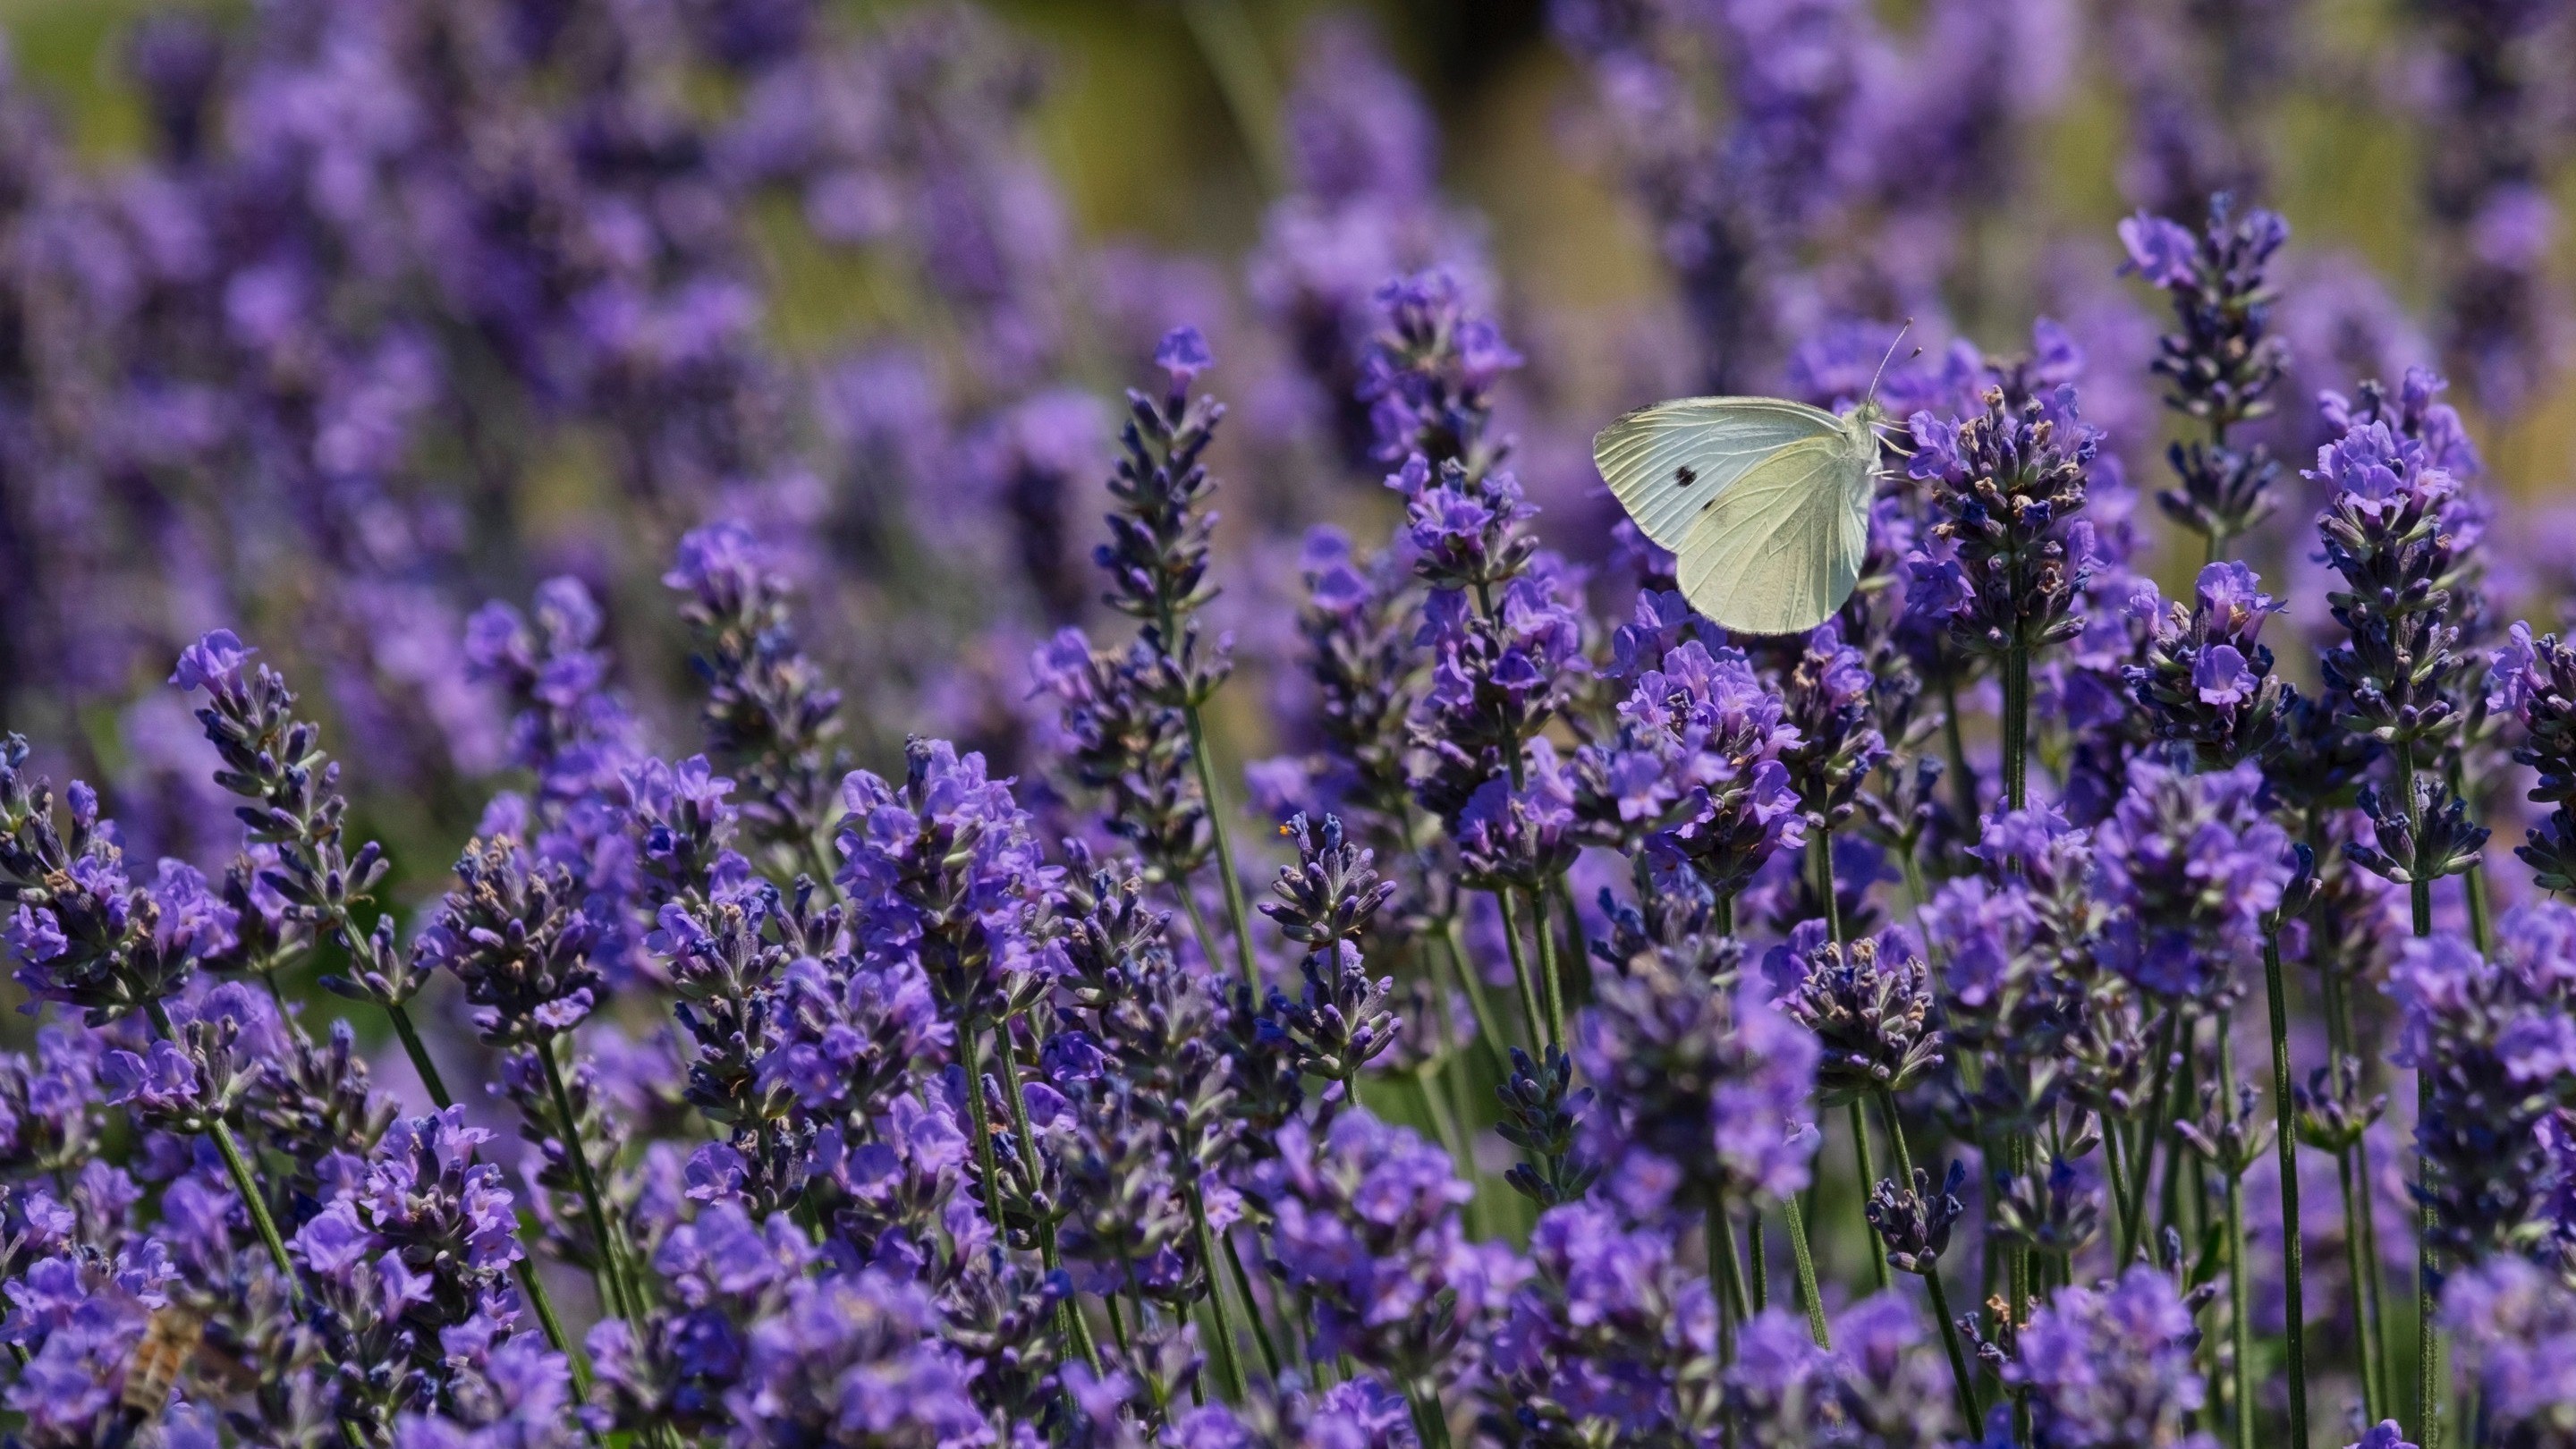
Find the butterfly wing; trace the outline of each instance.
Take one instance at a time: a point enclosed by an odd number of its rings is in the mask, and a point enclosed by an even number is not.
[[[1681,589],[1692,606],[1732,631],[1759,634],[1794,634],[1813,629],[1832,615],[1856,587],[1866,542],[1866,494],[1876,450],[1872,441],[1865,452],[1850,432],[1839,428],[1832,434],[1790,444],[1763,457],[1703,507],[1676,550]]]
[[[1709,506],[1767,460],[1797,445],[1848,435],[1845,421],[1821,409],[1780,399],[1717,397],[1674,400],[1627,414],[1594,437],[1594,454],[1600,473],[1645,536],[1662,547],[1679,551]]]

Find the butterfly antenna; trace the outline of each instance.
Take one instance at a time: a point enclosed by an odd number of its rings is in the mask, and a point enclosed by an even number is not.
[[[1912,323],[1913,319],[1909,316],[1904,321],[1874,373],[1865,396],[1865,401],[1874,402],[1876,391],[1885,369]],[[1919,347],[1909,356],[1919,356],[1921,351]]]

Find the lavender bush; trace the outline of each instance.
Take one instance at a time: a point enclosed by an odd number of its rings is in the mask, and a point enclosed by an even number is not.
[[[1839,0],[1552,4],[1573,142],[1627,198],[1670,287],[1608,321],[1522,287],[1441,178],[1437,113],[1361,20],[1320,20],[1275,88],[1260,27],[1221,0],[1183,6],[1268,193],[1241,266],[1083,235],[1027,132],[1049,65],[996,19],[939,3],[856,20],[805,0],[272,0],[237,16],[172,9],[119,34],[142,141],[112,160],[71,144],[22,78],[0,96],[0,933],[24,1018],[0,1054],[0,1433],[27,1449],[896,1449],[1288,1446],[2533,1449],[2576,1444],[2576,812],[2576,599],[2552,514],[2521,512],[2568,330],[2552,208],[2576,131],[2576,14],[2536,0],[2409,7],[2358,57],[2300,5],[2119,7],[1934,0],[1901,29]],[[1620,408],[1681,390],[1765,391],[1847,408],[1872,393],[1892,416],[1860,588],[1807,637],[1729,637],[1607,501],[1579,444]],[[2280,212],[2288,98],[2405,75],[2428,272],[2399,289],[2295,236]],[[2101,179],[2037,142],[2076,65],[2113,50],[2127,125]],[[2060,225],[2039,199],[2101,183],[2133,204],[2117,225]]]

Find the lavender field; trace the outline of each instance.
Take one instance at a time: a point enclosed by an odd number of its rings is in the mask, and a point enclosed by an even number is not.
[[[2576,226],[2576,5],[2558,0],[1050,0],[14,0],[0,16],[0,956],[0,1449],[2576,1449]],[[1604,484],[1593,435],[1646,403],[1716,393],[1883,412],[1874,476],[1851,464],[1858,580],[1812,633],[1745,634]]]

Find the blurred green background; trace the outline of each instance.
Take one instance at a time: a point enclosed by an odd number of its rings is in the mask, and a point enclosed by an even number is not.
[[[990,0],[985,5],[1050,56],[1049,86],[1028,138],[1051,162],[1085,241],[1133,237],[1233,265],[1256,238],[1276,159],[1275,112],[1307,24],[1325,12],[1364,12],[1437,110],[1443,126],[1443,180],[1452,198],[1482,215],[1505,286],[1537,308],[1583,310],[1631,305],[1667,283],[1660,261],[1607,166],[1588,163],[1569,134],[1590,82],[1550,38],[1540,0]],[[2298,250],[2349,250],[2368,262],[2419,318],[2430,310],[2419,139],[2389,57],[2403,54],[2408,17],[2397,0],[2316,0],[2300,8],[2291,83],[2256,116],[2222,116],[2268,137],[2271,205],[2290,218]],[[20,76],[56,105],[79,152],[103,159],[131,151],[144,135],[140,104],[118,65],[118,39],[148,0],[0,0],[0,14]],[[2108,233],[2125,209],[2116,178],[2128,125],[2114,57],[2100,41],[2113,6],[2086,0],[2087,44],[2062,103],[2027,136],[2040,231]],[[785,224],[763,228],[781,302],[769,315],[778,342],[794,355],[815,356],[898,317],[904,301]],[[2527,498],[2576,492],[2576,370],[2562,370],[2552,391],[2507,424],[2471,416],[2501,490]],[[2009,304],[1988,316],[1967,307],[1958,321],[1980,343],[2010,347],[2026,336],[2027,318]],[[840,0],[834,8],[854,24],[903,7],[899,0]],[[2561,165],[2549,185],[2562,217],[2576,214],[2576,167]],[[2559,227],[2557,272],[2576,276],[2576,227]],[[1910,0],[1879,0],[1877,13],[1900,32],[1915,18]],[[201,6],[219,16],[247,10],[243,0]]]

